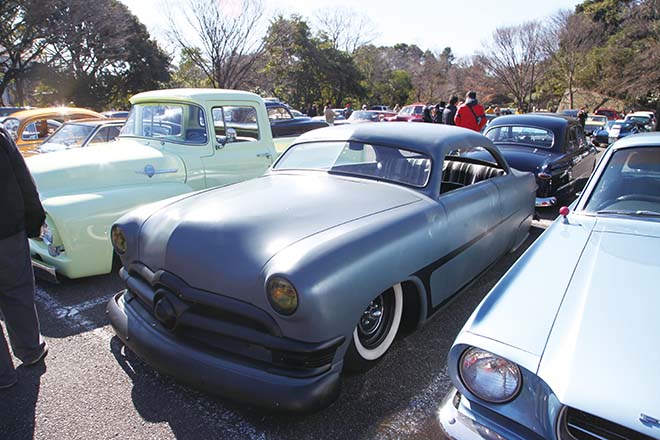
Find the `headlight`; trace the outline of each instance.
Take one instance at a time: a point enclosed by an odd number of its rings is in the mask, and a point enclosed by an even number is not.
[[[460,377],[467,389],[482,400],[492,403],[504,403],[513,399],[520,390],[522,379],[520,369],[517,365],[509,361],[484,350],[472,347],[466,350],[461,357],[459,368]]]
[[[17,140],[17,132],[20,124],[19,123],[18,119],[14,118],[10,118],[6,120],[5,120],[3,124],[2,123],[3,126],[14,140]]]
[[[291,283],[285,279],[277,276],[270,279],[267,284],[267,296],[271,305],[275,311],[283,315],[290,315],[294,313],[298,306],[298,295],[295,289]]]
[[[111,238],[112,244],[115,250],[118,254],[123,255],[127,250],[127,243],[125,235],[122,230],[118,225],[113,225],[111,229]]]

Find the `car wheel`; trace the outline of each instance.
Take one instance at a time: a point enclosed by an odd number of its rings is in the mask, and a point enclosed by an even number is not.
[[[352,338],[345,359],[345,368],[350,371],[365,371],[374,366],[380,358],[384,356],[393,342],[400,326],[403,307],[403,292],[401,284],[397,284],[371,301],[363,313],[353,332]]]

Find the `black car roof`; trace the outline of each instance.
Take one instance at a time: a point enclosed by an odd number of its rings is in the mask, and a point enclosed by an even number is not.
[[[488,127],[489,130],[492,127],[504,125],[526,125],[544,127],[554,131],[559,130],[563,130],[571,121],[575,121],[575,118],[565,115],[554,113],[529,113],[531,114],[513,115],[504,115],[494,119]]]

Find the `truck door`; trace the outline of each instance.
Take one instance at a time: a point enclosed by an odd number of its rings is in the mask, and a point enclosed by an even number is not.
[[[239,102],[233,103],[223,102],[211,105],[211,119],[209,128],[212,146],[202,158],[207,187],[226,185],[256,177],[262,175],[273,162],[274,149],[268,126],[259,115],[257,103],[245,102]]]

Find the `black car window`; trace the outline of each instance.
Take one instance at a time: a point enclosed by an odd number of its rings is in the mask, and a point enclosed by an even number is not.
[[[578,135],[577,126],[570,126],[567,133],[567,141],[564,149],[568,152],[576,151],[580,146]]]
[[[277,107],[268,107],[268,116],[270,120],[274,120],[276,121],[280,120],[293,119],[293,117],[289,110],[284,107],[275,106]]]
[[[516,145],[537,148],[552,148],[554,141],[554,134],[549,130],[544,128],[520,125],[502,125],[494,127],[488,128],[485,135],[496,144]]]

